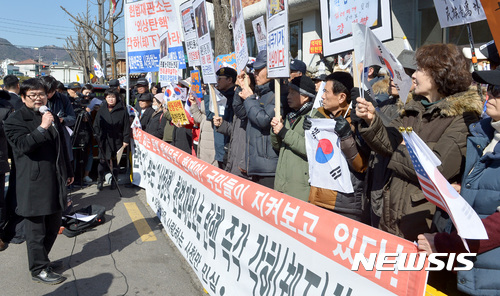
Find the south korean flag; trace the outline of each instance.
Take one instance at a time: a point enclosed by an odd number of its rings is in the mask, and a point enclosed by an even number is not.
[[[341,151],[340,146],[340,140],[334,131],[336,121],[331,119],[310,119],[312,123],[311,129],[305,131],[306,147],[309,166],[309,173],[311,186],[333,190],[344,193],[354,193],[347,161]]]

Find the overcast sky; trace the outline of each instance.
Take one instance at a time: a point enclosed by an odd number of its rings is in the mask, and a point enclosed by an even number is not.
[[[26,47],[41,47],[47,45],[51,45],[62,46],[66,44],[65,37],[72,36],[76,36],[74,25],[69,21],[70,17],[59,7],[62,6],[74,15],[85,12],[87,0],[68,0],[64,1],[48,0],[27,1],[21,0],[8,0],[1,3],[2,12],[0,15],[0,37],[6,39],[14,45]],[[124,23],[122,18],[115,25],[115,33],[120,37],[124,37]],[[95,0],[89,0],[91,8],[90,14],[92,19],[97,15],[97,7]],[[125,50],[124,40],[117,45],[116,50],[121,51]],[[105,7],[106,13],[109,8],[109,1],[106,1]]]

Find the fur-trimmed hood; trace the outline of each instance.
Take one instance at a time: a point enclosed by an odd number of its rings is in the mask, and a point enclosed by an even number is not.
[[[454,94],[443,99],[424,112],[427,113],[431,113],[438,109],[440,117],[451,117],[461,115],[465,113],[475,113],[479,116],[482,112],[483,107],[483,103],[478,94],[476,88],[470,87],[468,90]],[[402,115],[411,110],[421,110],[424,108],[420,101],[425,98],[423,96],[415,95],[413,97],[413,101],[408,101],[405,107],[402,111]]]
[[[384,78],[378,81],[372,85],[372,89],[375,95],[384,94],[388,94],[390,82],[390,80],[389,76],[385,75]]]

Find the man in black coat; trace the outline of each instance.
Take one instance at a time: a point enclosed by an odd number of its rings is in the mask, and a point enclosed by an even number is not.
[[[73,173],[63,137],[63,128],[58,117],[50,112],[40,113],[40,107],[47,105],[47,89],[40,79],[34,78],[25,81],[21,84],[20,91],[21,97],[25,105],[19,110],[12,114],[4,123],[4,129],[9,143],[13,149],[16,166],[16,175],[17,183],[24,185],[16,187],[17,199],[17,213],[25,218],[26,243],[27,247],[29,268],[34,281],[49,284],[59,284],[66,279],[62,276],[54,272],[50,266],[48,255],[56,239],[62,220],[62,213],[67,205],[67,186],[73,182]]]
[[[5,90],[9,91],[10,97],[10,103],[14,108],[16,111],[20,109],[24,104],[18,94],[20,89],[19,80],[15,75],[9,75],[5,76],[3,80],[4,80]]]
[[[5,225],[7,221],[7,216],[6,205],[4,197],[5,181],[5,177],[6,173],[10,171],[10,167],[8,161],[8,146],[6,138],[3,127],[3,121],[8,118],[8,116],[14,112],[14,108],[10,103],[10,96],[8,92],[0,89],[0,251],[3,251],[7,246],[4,240],[4,236],[3,230]]]

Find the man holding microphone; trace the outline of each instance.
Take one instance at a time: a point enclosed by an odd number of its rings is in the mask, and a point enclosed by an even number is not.
[[[29,268],[34,281],[53,285],[63,282],[65,278],[52,270],[51,263],[48,256],[57,236],[62,220],[62,213],[67,205],[67,186],[71,184],[74,179],[63,135],[63,128],[58,118],[47,109],[47,89],[40,79],[34,78],[24,81],[21,85],[19,93],[25,105],[5,121],[4,128],[8,141],[12,148],[17,169],[16,174],[17,184],[24,184],[16,187],[17,199],[17,214],[25,218],[25,229]]]

